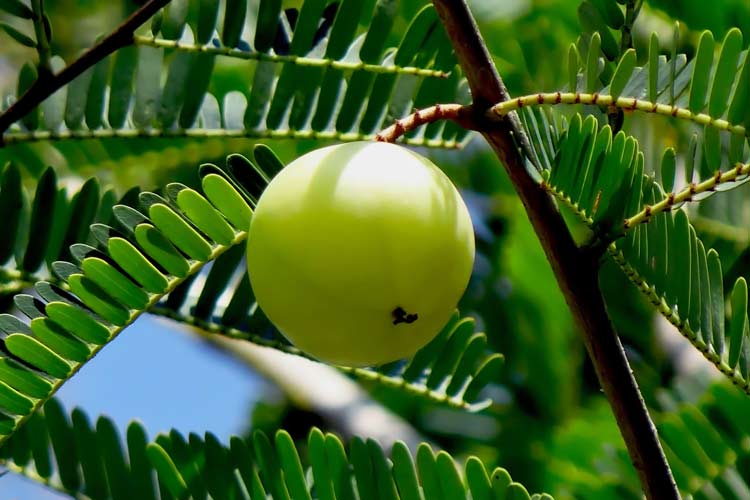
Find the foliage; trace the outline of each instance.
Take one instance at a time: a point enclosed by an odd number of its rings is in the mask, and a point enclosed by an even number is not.
[[[0,465],[75,498],[404,498],[550,498],[527,491],[548,491],[558,498],[641,498],[638,478],[577,336],[577,329],[510,181],[479,137],[450,120],[434,120],[398,139],[430,156],[460,186],[474,217],[478,254],[472,281],[451,322],[412,359],[374,368],[333,367],[368,391],[378,404],[406,419],[424,442],[412,449],[398,441],[391,450],[362,434],[343,444],[344,428],[315,429],[316,405],[303,408],[291,400],[259,402],[250,423],[255,432],[221,443],[213,434],[183,436],[176,430],[150,438],[138,422],[121,431],[105,416],[93,424],[83,408],[68,414],[53,396],[83,366],[144,313],[164,317],[203,338],[261,345],[298,360],[306,356],[280,335],[256,305],[245,266],[243,244],[254,205],[267,182],[292,158],[329,142],[369,139],[416,108],[471,101],[452,43],[431,4],[416,0],[304,0],[173,0],[121,48],[68,83],[3,132],[0,153],[0,211],[5,223],[0,249]],[[750,131],[750,10],[741,2],[610,0],[513,1],[503,5],[477,0],[469,4],[513,98],[481,110],[484,126],[516,112],[530,146],[524,150],[527,174],[556,202],[578,244],[600,254],[601,282],[610,316],[624,343],[681,493],[697,498],[744,498],[750,495],[746,421],[750,389],[750,324],[748,320]],[[2,62],[16,69],[14,80],[0,79],[5,113],[26,91],[48,81],[96,40],[90,32],[77,38],[84,14],[77,2],[1,0]],[[126,0],[116,6],[89,6],[105,32],[113,27],[106,17],[123,17],[138,7]],[[678,333],[687,340],[682,350],[673,348]],[[307,420],[283,419],[299,411]]]
[[[525,487],[513,481],[506,470],[499,468],[488,472],[476,457],[468,458],[459,474],[454,458],[444,451],[436,452],[426,443],[421,443],[414,456],[403,442],[396,442],[388,456],[376,441],[354,438],[346,448],[337,436],[312,428],[306,441],[297,446],[286,431],[280,430],[271,438],[261,431],[256,431],[250,440],[234,436],[226,447],[212,434],[183,436],[177,431],[161,434],[151,441],[142,426],[133,421],[126,430],[126,449],[122,445],[122,438],[111,420],[100,416],[94,426],[82,410],[75,408],[69,417],[58,402],[54,398],[45,404],[43,413],[36,413],[26,426],[3,447],[4,458],[13,460],[10,468],[75,497],[85,495],[90,498],[207,498],[266,498],[269,494],[274,498],[312,499],[310,489],[319,498],[392,498],[433,500],[463,497],[465,488],[475,498],[503,498],[550,499],[549,495],[529,495]],[[311,469],[311,479],[306,478],[306,468]]]

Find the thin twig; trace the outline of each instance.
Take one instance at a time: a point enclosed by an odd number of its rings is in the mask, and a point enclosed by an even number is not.
[[[21,119],[52,94],[91,67],[115,51],[132,43],[135,30],[148,20],[171,0],[150,0],[135,12],[110,34],[88,50],[77,59],[58,73],[48,78],[38,78],[23,95],[0,116],[0,145],[3,145],[1,135],[14,123]]]
[[[692,183],[678,193],[670,193],[658,202],[652,205],[647,205],[639,212],[624,221],[624,231],[628,231],[639,224],[648,222],[653,217],[663,212],[669,211],[674,207],[683,203],[692,201],[695,195],[713,191],[720,185],[737,181],[750,174],[750,164],[737,163],[734,168],[725,172],[718,171],[710,178],[700,183],[696,184]]]
[[[706,113],[694,113],[686,108],[666,104],[656,103],[633,97],[614,97],[608,94],[571,92],[554,92],[550,93],[540,93],[523,96],[500,102],[490,108],[488,112],[488,117],[495,120],[523,107],[547,105],[565,105],[578,104],[595,105],[610,108],[620,109],[626,112],[641,112],[652,113],[690,121],[699,125],[707,126],[736,135],[743,136],[747,134],[746,128],[740,124],[733,124],[724,119],[717,119]]]
[[[621,28],[621,35],[620,52],[623,53],[629,48],[633,48],[632,37],[632,30],[633,26],[642,6],[642,0],[628,0],[626,6],[625,18],[623,26]]]
[[[260,52],[228,47],[218,47],[211,45],[193,44],[147,36],[134,35],[134,45],[174,50],[180,52],[207,54],[245,60],[253,60],[310,67],[338,69],[344,71],[365,71],[378,74],[392,74],[421,76],[446,79],[451,73],[433,69],[420,68],[412,66],[399,66],[391,64],[369,64],[362,62],[355,62],[317,57],[309,57]]]
[[[47,35],[47,30],[45,26],[44,4],[43,0],[32,0],[31,4],[34,15],[33,22],[35,34],[37,51],[39,59],[38,66],[38,79],[50,78],[52,70],[50,63],[51,54],[50,47],[50,41]]]
[[[518,136],[519,123],[507,119],[487,126],[480,131],[498,155],[515,187],[542,245],[566,300],[582,332],[585,345],[605,394],[612,408],[632,461],[638,473],[646,496],[651,499],[679,499],[679,494],[663,452],[654,426],[648,413],[620,342],[611,324],[598,283],[599,267],[597,256],[577,247],[552,199],[527,173],[513,137]],[[468,80],[477,113],[484,112],[496,103],[509,100],[509,95],[492,61],[465,0],[432,0],[451,40],[458,59]]]
[[[475,129],[476,126],[472,118],[473,112],[470,106],[465,106],[457,104],[437,104],[434,106],[414,111],[411,115],[395,121],[395,123],[375,135],[375,140],[383,142],[394,142],[407,133],[412,131],[425,124],[443,120],[451,120],[456,122],[468,129]]]
[[[168,130],[157,128],[142,129],[128,128],[120,129],[102,128],[93,130],[89,129],[52,131],[9,132],[3,137],[5,145],[44,141],[57,141],[103,139],[111,139],[186,138],[195,139],[230,139],[247,138],[262,139],[333,140],[342,142],[375,140],[375,136],[371,134],[363,134],[356,132],[349,132],[281,129],[236,129],[230,130],[222,128],[207,129],[199,128],[190,128],[186,129],[178,128]],[[441,138],[432,139],[424,138],[405,138],[404,143],[416,146],[450,149],[459,149],[463,146],[461,142],[453,139],[445,140]]]

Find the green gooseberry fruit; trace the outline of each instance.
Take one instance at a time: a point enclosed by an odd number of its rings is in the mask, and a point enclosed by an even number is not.
[[[260,197],[250,224],[247,252],[250,281],[259,307],[284,335],[301,350],[320,360],[344,366],[371,366],[409,357],[435,337],[448,321],[468,283],[473,264],[475,249],[473,228],[468,211],[459,193],[445,174],[430,161],[401,146],[379,142],[356,142],[321,148],[297,158],[276,175]]]

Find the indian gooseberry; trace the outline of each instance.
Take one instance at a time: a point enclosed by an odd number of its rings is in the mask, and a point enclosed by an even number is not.
[[[371,366],[409,357],[435,337],[451,316],[469,281],[475,253],[474,235],[469,213],[457,190],[445,174],[429,160],[401,146],[379,142],[354,142],[322,148],[305,154],[289,164],[269,183],[259,200],[250,224],[247,252],[250,281],[259,307],[283,334],[302,351],[323,361],[346,366]]]

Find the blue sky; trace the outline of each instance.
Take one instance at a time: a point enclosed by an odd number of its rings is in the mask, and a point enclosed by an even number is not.
[[[159,432],[175,428],[183,433],[194,432],[201,434],[209,430],[226,443],[230,435],[240,432],[245,428],[251,406],[261,395],[264,382],[234,360],[205,345],[180,329],[175,323],[145,315],[107,347],[58,392],[58,397],[69,411],[76,406],[83,408],[93,421],[101,414],[111,417],[120,429],[124,429],[131,420],[136,419],[142,422],[152,438]],[[0,477],[0,500],[52,500],[64,498],[13,474]]]

